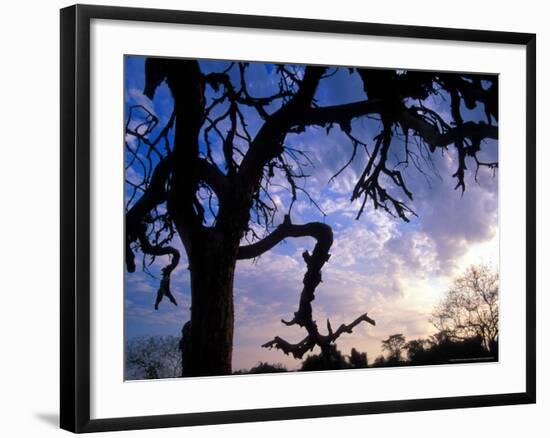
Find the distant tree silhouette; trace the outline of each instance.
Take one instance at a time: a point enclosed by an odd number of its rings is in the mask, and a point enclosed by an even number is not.
[[[262,346],[277,349],[298,359],[318,346],[327,361],[332,361],[334,341],[363,322],[375,324],[364,312],[353,321],[333,329],[329,321],[323,334],[313,316],[312,303],[333,243],[333,233],[330,225],[320,222],[297,224],[291,220],[293,204],[300,196],[318,205],[305,189],[307,154],[290,146],[287,137],[301,135],[312,127],[323,127],[327,136],[336,130],[350,141],[350,160],[333,177],[341,175],[363,150],[368,157],[350,195],[351,201],[359,200],[357,219],[364,213],[367,203],[406,222],[416,214],[407,203],[413,199],[404,170],[409,166],[424,174],[433,167],[432,154],[454,148],[456,189],[465,191],[467,166],[495,169],[498,163],[485,161],[479,157],[487,139],[498,138],[498,79],[496,75],[285,65],[274,66],[271,77],[278,89],[268,95],[255,95],[250,86],[248,62],[233,62],[215,71],[203,72],[198,61],[184,59],[146,58],[144,95],[151,99],[160,85],[165,81],[173,98],[172,114],[165,126],[159,126],[159,118],[141,105],[129,108],[126,129],[127,175],[138,175],[137,179],[127,179],[129,195],[126,211],[126,265],[128,272],[136,271],[136,254],[142,254],[145,268],[157,258],[168,256],[169,262],[162,268],[155,308],[166,298],[176,305],[170,279],[181,258],[179,251],[171,243],[176,236],[181,240],[187,256],[191,282],[191,318],[182,337],[183,375],[216,375],[232,373],[234,318],[233,283],[237,260],[257,258],[285,239],[311,236],[317,241],[312,252],[304,251],[305,273],[296,313],[283,324],[301,326],[306,333],[299,342],[291,343],[277,336]],[[316,95],[318,87],[338,70],[347,71],[361,82],[362,89],[353,100],[333,105],[319,105]],[[292,199],[287,206],[277,205],[272,196],[272,182],[276,177],[284,181]],[[372,138],[362,138],[355,129],[356,121],[375,119],[378,126]],[[463,113],[480,107],[486,120],[468,120]],[[429,103],[436,96],[447,108],[439,110]],[[282,209],[285,214],[282,223],[274,224],[275,213]],[[251,119],[257,121],[258,129],[251,129]]]
[[[446,333],[441,332],[431,336],[429,340],[423,339],[419,339],[408,342],[406,346],[408,353],[408,361],[410,365],[423,365],[442,364],[460,362],[478,362],[481,360],[491,361],[496,359],[483,345],[483,341],[480,336],[476,336],[459,340],[449,338]]]
[[[449,338],[455,340],[463,340],[475,337],[481,338],[483,347],[495,354],[498,347],[499,319],[499,308],[498,304],[499,282],[498,274],[485,265],[469,266],[464,274],[455,279],[443,300],[436,306],[432,313],[431,320],[432,324]]]
[[[346,369],[350,367],[344,355],[337,349],[336,345],[330,345],[329,350],[329,354],[323,353],[316,355],[308,355],[302,364],[301,371],[309,371],[332,370]]]
[[[375,359],[372,366],[375,367],[383,367],[387,365],[387,363],[386,358],[382,355],[380,355],[375,358]]]
[[[395,334],[390,336],[386,340],[381,341],[382,349],[388,352],[389,354],[387,362],[396,364],[402,361],[402,351],[406,345],[406,341],[405,337],[401,334]]]
[[[352,368],[364,368],[368,367],[368,362],[367,353],[358,351],[354,348],[353,347],[350,354],[349,359],[348,359]]]
[[[147,337],[138,337],[127,340],[125,348],[125,378],[131,380],[146,379],[172,378],[181,376],[182,363],[181,362],[181,355],[178,347],[179,339],[173,336],[151,336]]]
[[[423,362],[426,354],[426,347],[430,344],[428,340],[424,339],[416,339],[410,341],[406,343],[405,348],[407,351],[407,358],[410,363],[419,363]]]
[[[279,363],[274,364],[270,364],[266,362],[260,362],[249,370],[239,370],[233,373],[236,374],[253,374],[274,373],[286,372],[288,371],[286,367]]]
[[[327,357],[325,354],[309,355],[302,363],[301,371],[337,370],[342,369],[364,368],[368,367],[367,353],[361,353],[354,348],[353,347],[349,356],[345,356],[337,349],[336,345],[330,345],[331,355]]]

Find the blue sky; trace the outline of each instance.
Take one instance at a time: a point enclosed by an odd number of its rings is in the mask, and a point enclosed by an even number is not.
[[[285,145],[307,152],[313,164],[305,170],[310,176],[304,185],[324,211],[324,215],[302,195],[292,209],[292,222],[324,221],[333,227],[335,236],[331,259],[323,270],[323,282],[318,288],[313,306],[315,319],[320,322],[329,317],[333,327],[351,321],[366,311],[378,324],[374,327],[360,324],[351,335],[343,335],[336,344],[346,355],[354,347],[367,353],[371,362],[380,353],[380,341],[395,333],[402,333],[409,339],[427,336],[435,332],[427,320],[431,309],[444,294],[452,279],[472,263],[486,263],[498,270],[498,175],[482,168],[475,182],[472,164],[466,175],[467,188],[465,194],[453,189],[457,182],[452,177],[456,167],[453,150],[433,154],[434,169],[425,176],[411,166],[402,171],[415,200],[409,203],[419,216],[406,223],[368,206],[360,220],[354,219],[360,205],[350,203],[350,193],[367,159],[365,152],[359,153],[351,166],[335,180],[330,179],[350,157],[352,145],[337,126],[327,135],[325,128],[307,128],[305,133],[287,135]],[[238,263],[235,279],[235,331],[233,369],[249,368],[260,361],[280,362],[293,369],[300,363],[278,351],[263,349],[259,346],[277,335],[291,341],[298,341],[305,335],[303,329],[281,325],[280,318],[289,319],[297,307],[305,267],[300,253],[312,249],[315,242],[310,238],[288,239],[255,261],[242,261]],[[179,335],[182,326],[189,318],[189,279],[186,261],[182,260],[172,276],[172,290],[179,304],[178,308],[163,300],[158,311],[153,309],[160,269],[168,263],[160,258],[149,268],[154,278],[138,269],[134,274],[125,273],[125,322],[126,336],[166,334]],[[173,102],[166,84],[161,85],[152,102],[142,94],[144,83],[144,57],[128,55],[125,59],[125,108],[141,104],[158,117],[160,130],[171,115]],[[350,74],[347,68],[339,68],[334,75],[322,81],[315,96],[320,106],[364,100],[362,84],[357,74]],[[274,65],[251,63],[246,77],[250,93],[259,98],[277,91],[277,79]],[[375,120],[355,119],[352,125],[354,135],[370,145],[379,125]],[[274,224],[280,223],[291,195],[284,187],[274,186],[271,194],[280,208]],[[424,102],[449,119],[448,103],[441,97]],[[229,64],[224,61],[200,61],[203,72],[223,70]],[[497,160],[498,148],[497,141],[488,141],[483,146],[485,157]],[[253,111],[244,108],[251,133],[258,129],[260,122]],[[403,144],[394,139],[390,152],[398,162]],[[126,173],[129,179],[138,178],[142,169],[136,164]],[[479,119],[484,114],[480,108],[466,113],[465,119]],[[223,169],[222,153],[214,151],[214,160]],[[137,146],[133,138],[126,137],[131,148]],[[274,180],[285,186],[283,179],[276,175]],[[173,243],[184,252],[177,237]],[[209,88],[206,98],[211,98],[214,92]],[[127,184],[126,191],[128,197],[132,189]]]

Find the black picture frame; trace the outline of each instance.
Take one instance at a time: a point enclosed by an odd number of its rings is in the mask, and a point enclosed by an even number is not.
[[[353,415],[536,403],[536,348],[535,292],[536,280],[535,174],[536,48],[535,34],[351,22],[331,21],[283,17],[275,17],[101,6],[75,5],[61,10],[61,83],[61,277],[60,424],[61,428],[77,433],[152,428]],[[499,43],[526,46],[526,145],[527,149],[526,238],[526,292],[526,357],[525,392],[438,398],[276,408],[145,416],[124,418],[90,419],[90,166],[90,22],[94,19],[121,20],[283,30],[444,40],[449,41]]]

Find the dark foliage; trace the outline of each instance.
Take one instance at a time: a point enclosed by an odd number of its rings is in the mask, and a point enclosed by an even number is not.
[[[383,350],[388,352],[389,354],[387,361],[393,364],[400,364],[402,357],[402,351],[406,344],[405,337],[401,334],[395,334],[390,336],[386,339],[381,342],[382,348]]]
[[[386,366],[386,358],[382,355],[376,357],[372,365],[372,367],[382,367]]]
[[[369,367],[368,366],[367,354],[358,352],[355,348],[352,349],[350,356],[345,356],[337,349],[336,345],[331,345],[329,350],[330,354],[309,355],[302,363],[301,371],[310,371],[333,370],[363,368]]]
[[[249,370],[244,369],[236,371],[232,374],[253,374],[274,373],[279,373],[288,371],[282,364],[278,363],[274,364],[270,364],[267,362],[260,362]]]
[[[350,355],[348,359],[351,366],[351,368],[364,368],[368,367],[368,362],[367,353],[364,352],[362,353],[358,351],[354,348],[352,348]]]
[[[408,365],[429,365],[491,361],[498,360],[498,342],[493,346],[493,350],[489,351],[484,347],[482,337],[478,336],[458,340],[448,337],[446,333],[441,332],[432,336],[428,339],[416,339],[405,343],[405,338],[401,335],[396,335],[404,342],[399,342],[401,350],[407,350],[407,361],[391,351],[388,357],[381,356],[377,357],[372,366],[375,367],[388,367]]]
[[[492,361],[497,360],[497,356],[483,347],[483,340],[480,336],[476,336],[462,340],[453,340],[445,335],[440,333],[429,340],[417,340],[409,342],[407,346],[410,365],[427,365],[466,362]],[[420,344],[428,345],[427,348],[420,347]]]

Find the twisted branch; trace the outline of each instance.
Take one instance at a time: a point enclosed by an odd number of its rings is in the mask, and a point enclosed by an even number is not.
[[[151,245],[146,235],[146,226],[145,222],[141,222],[137,236],[142,252],[155,257],[158,256],[171,255],[171,260],[169,264],[162,269],[162,275],[155,303],[155,310],[158,310],[159,305],[164,297],[168,298],[173,304],[177,306],[177,303],[170,289],[170,276],[172,272],[178,265],[180,258],[180,254],[178,250],[170,246]]]
[[[311,304],[315,297],[315,290],[322,280],[321,270],[330,257],[329,251],[333,241],[333,231],[327,224],[316,222],[300,225],[292,224],[289,215],[286,215],[282,224],[268,236],[256,243],[238,248],[238,258],[241,259],[257,257],[274,247],[278,243],[288,237],[314,237],[317,241],[312,254],[304,250],[303,257],[307,268],[303,281],[303,287],[300,297],[298,310],[294,314],[293,319],[289,321],[281,320],[286,326],[297,325],[305,328],[308,334],[304,339],[296,344],[292,344],[278,336],[261,346],[265,348],[276,348],[299,359],[308,351],[312,350],[316,345],[320,347],[323,354],[329,354],[329,347],[342,333],[350,333],[360,322],[367,322],[375,326],[375,322],[366,313],[361,315],[349,324],[342,324],[334,333],[328,320],[327,321],[328,336],[320,334],[316,323],[313,319]]]

